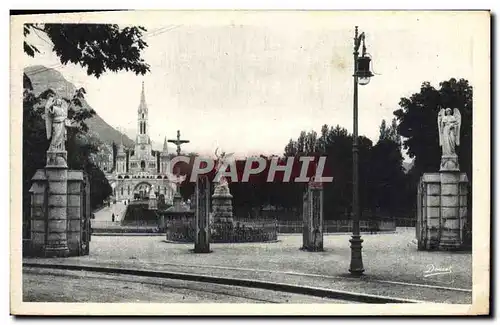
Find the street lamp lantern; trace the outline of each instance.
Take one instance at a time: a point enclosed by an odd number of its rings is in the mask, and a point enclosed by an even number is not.
[[[367,56],[362,56],[357,58],[356,73],[355,73],[358,78],[358,83],[361,85],[366,85],[370,82],[370,78],[374,75],[373,74],[370,70],[370,66],[371,58]]]

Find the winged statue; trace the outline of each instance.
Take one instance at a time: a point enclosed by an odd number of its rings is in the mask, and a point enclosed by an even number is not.
[[[218,147],[215,151],[215,155],[217,158],[217,162],[216,169],[217,173],[221,168],[226,168],[228,163],[228,159],[232,157],[234,153],[231,153],[227,154],[223,150],[219,155],[218,153],[219,149]],[[223,186],[227,186],[228,185],[227,180],[224,176],[221,176],[219,181],[219,185]]]
[[[439,143],[442,149],[442,157],[452,156],[456,156],[456,146],[460,146],[460,139],[461,117],[460,111],[456,108],[452,109],[448,107],[449,108],[442,108],[438,114]]]

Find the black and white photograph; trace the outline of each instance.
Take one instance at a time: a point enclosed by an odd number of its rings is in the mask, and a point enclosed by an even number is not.
[[[490,308],[490,11],[248,11],[159,10],[149,11],[84,12],[11,15],[11,185],[11,277],[11,315],[487,315]]]

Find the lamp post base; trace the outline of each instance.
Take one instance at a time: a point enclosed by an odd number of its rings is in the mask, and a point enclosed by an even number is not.
[[[362,275],[364,271],[363,263],[362,258],[362,245],[361,245],[363,241],[359,235],[353,235],[349,241],[350,241],[351,245],[351,261],[350,265],[349,272],[354,275]]]

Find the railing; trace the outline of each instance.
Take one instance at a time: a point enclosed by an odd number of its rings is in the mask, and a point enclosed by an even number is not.
[[[277,223],[273,220],[236,220],[232,222],[215,222],[210,225],[210,233],[211,241],[215,243],[227,243],[250,242],[265,242],[277,240]],[[194,217],[193,219],[177,220],[173,220],[166,222],[165,226],[166,236],[167,240],[182,242],[194,242],[195,232]]]
[[[233,222],[233,228],[256,229],[266,229],[265,232],[270,232],[270,228],[275,228],[277,233],[302,233],[303,229],[303,225],[302,221],[278,221],[271,219],[235,219]],[[152,233],[163,232],[167,231],[160,228],[158,223],[151,220],[143,221],[138,220],[134,225],[122,225],[120,221],[103,221],[91,220],[94,233],[117,232],[137,232],[141,233],[148,232]],[[374,221],[360,220],[360,232],[384,232],[395,231],[397,227],[415,227],[415,220],[411,219],[398,219],[396,220],[380,220]],[[324,233],[347,233],[352,232],[352,220],[325,220],[323,226]],[[169,219],[165,220],[165,227],[170,227],[169,230],[174,234],[178,230],[185,234],[185,230],[179,230],[182,228],[191,228],[194,235],[194,217],[182,217],[182,219]]]
[[[399,218],[397,219],[396,220],[396,226],[399,227],[415,227],[416,225],[416,218]]]
[[[159,232],[159,228],[157,223],[153,223],[150,221],[139,221],[131,225],[124,225],[119,221],[112,222],[112,221],[91,220],[92,233],[147,233],[155,233]]]
[[[396,230],[396,223],[394,220],[370,221],[364,220],[360,220],[360,232],[371,232],[394,231]],[[353,229],[351,220],[327,220],[323,222],[323,233],[343,233],[352,232]],[[303,230],[303,221],[280,221],[278,225],[278,233],[301,233]]]

